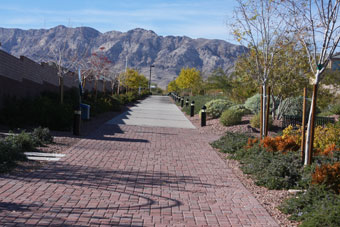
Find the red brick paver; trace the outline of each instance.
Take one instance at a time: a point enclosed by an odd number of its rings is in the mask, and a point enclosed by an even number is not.
[[[209,145],[208,141],[212,139],[200,134],[194,129],[163,128],[119,125],[104,125],[96,132],[87,138],[82,140],[65,152],[66,156],[58,162],[48,164],[37,171],[20,176],[10,175],[0,176],[0,225],[32,226],[34,225],[75,226],[278,226],[266,211],[244,187]]]

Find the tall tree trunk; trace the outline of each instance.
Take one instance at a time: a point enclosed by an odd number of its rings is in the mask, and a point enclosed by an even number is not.
[[[309,165],[311,164],[313,148],[314,132],[314,123],[315,113],[317,98],[317,89],[318,85],[317,82],[314,86],[312,100],[310,109],[308,122],[306,139],[305,148],[305,156],[304,165]]]
[[[315,89],[313,89],[313,92],[311,106],[309,113],[308,121],[307,126],[307,132],[305,146],[305,156],[304,165],[308,165],[311,163],[309,163],[311,159],[312,154],[311,153],[311,142],[313,134],[314,125],[311,124],[314,123],[314,119],[312,119],[314,115],[313,114],[313,107],[316,107],[316,100],[317,88],[320,78],[321,74],[322,73],[318,70],[315,77],[315,84],[314,82]]]
[[[267,91],[266,87],[267,89],[266,83],[263,83],[262,87],[263,91],[263,97],[262,114],[262,135],[261,135],[263,139],[265,137],[266,121],[266,113],[267,97]]]
[[[95,102],[97,99],[97,79],[95,79],[95,86],[94,84],[95,92]]]
[[[84,78],[83,81],[82,85],[84,90],[87,90],[85,89],[86,83],[86,78]]]
[[[64,82],[63,77],[60,76],[59,79],[59,85],[60,99],[60,104],[63,104],[64,96]]]

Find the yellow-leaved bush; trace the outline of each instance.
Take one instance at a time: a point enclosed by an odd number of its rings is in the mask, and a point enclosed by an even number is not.
[[[319,126],[315,127],[314,137],[314,141],[313,145],[315,152],[321,154],[330,152],[329,149],[333,149],[334,150],[338,148],[334,145],[339,144],[340,136],[340,128],[333,124],[330,124],[325,127]],[[300,145],[301,145],[302,136],[301,133],[302,127],[297,127],[299,128],[295,131],[291,125],[289,126],[283,130],[283,136],[281,137],[290,137],[294,138],[295,142]]]

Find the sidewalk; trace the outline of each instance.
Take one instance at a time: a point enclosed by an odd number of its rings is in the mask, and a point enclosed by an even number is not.
[[[208,137],[198,133],[197,129],[185,128],[105,124],[101,128],[66,151],[66,157],[62,158],[60,162],[49,163],[37,171],[20,176],[16,175],[0,175],[0,225],[17,225],[28,226],[32,225],[101,226],[251,226],[278,226],[266,211],[244,187],[210,146]]]

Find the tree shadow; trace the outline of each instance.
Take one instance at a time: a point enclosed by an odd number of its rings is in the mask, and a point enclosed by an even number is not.
[[[172,191],[191,192],[186,189],[186,185],[190,185],[190,189],[199,187],[208,188],[215,186],[210,184],[201,183],[199,178],[188,176],[178,176],[162,172],[145,171],[123,170],[108,170],[95,167],[86,167],[79,165],[73,165],[57,162],[32,173],[19,174],[15,175],[5,175],[0,178],[5,179],[31,183],[39,181],[39,184],[56,184],[77,190],[83,191],[89,189],[100,194],[106,192],[113,196],[119,196],[124,195],[131,199],[127,201],[115,200],[114,204],[90,207],[88,206],[82,207],[66,205],[59,205],[53,204],[51,209],[45,214],[38,211],[46,206],[51,207],[51,204],[34,205],[34,203],[25,205],[7,204],[6,203],[0,204],[0,210],[5,209],[9,212],[16,209],[18,213],[26,214],[27,212],[32,213],[37,213],[46,221],[55,221],[58,217],[52,214],[64,213],[65,215],[70,213],[82,216],[87,212],[97,212],[110,210],[114,212],[121,210],[129,211],[134,210],[161,210],[175,207],[179,207],[184,204],[179,200],[161,194],[161,192],[156,193],[152,192],[154,188],[166,187],[166,190]],[[91,196],[85,199],[94,199],[100,201],[106,201],[100,196]],[[98,216],[98,223],[100,223],[100,219],[111,220],[103,216]],[[110,223],[112,224],[122,226],[118,223]],[[132,226],[132,219],[130,224],[125,226]],[[115,216],[119,217],[119,213]],[[1,219],[0,223],[4,223]]]
[[[32,204],[28,205],[22,204],[13,203],[9,202],[0,202],[0,212],[5,211],[15,212],[24,211],[29,211],[30,209],[30,207],[36,207],[36,205]]]
[[[149,141],[144,139],[132,138],[127,138],[117,137],[114,135],[119,134],[124,134],[125,132],[121,129],[120,125],[116,125],[109,124],[102,126],[99,130],[92,134],[87,137],[86,139],[95,140],[109,141],[126,142],[134,142],[145,143],[149,143]]]
[[[22,175],[4,175],[0,177],[4,179],[13,179],[28,182],[35,182],[38,180],[43,183],[49,183],[83,187],[114,191],[116,190],[117,186],[123,186],[132,189],[143,189],[168,186],[172,190],[187,192],[189,191],[184,189],[186,184],[190,184],[207,188],[213,187],[213,185],[200,182],[199,178],[188,176],[178,176],[163,172],[124,170],[107,170],[96,167],[84,167],[80,165],[73,165],[57,162],[50,166],[41,169],[33,173],[29,173]],[[179,200],[176,204],[180,204]]]

